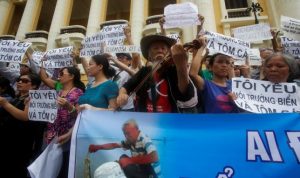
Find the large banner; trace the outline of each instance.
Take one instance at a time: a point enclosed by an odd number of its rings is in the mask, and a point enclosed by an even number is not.
[[[69,178],[81,178],[89,169],[93,178],[96,168],[98,173],[101,165],[106,165],[113,162],[113,166],[123,153],[131,157],[130,151],[125,151],[121,148],[112,150],[100,150],[94,153],[88,154],[88,150],[90,144],[122,143],[120,142],[125,139],[122,129],[124,123],[130,119],[135,120],[141,132],[148,136],[152,142],[152,150],[156,150],[158,155],[161,172],[161,177],[168,178],[264,178],[286,178],[298,178],[300,174],[299,164],[300,160],[300,114],[157,114],[126,112],[94,111],[84,110],[78,117],[74,128],[71,146],[70,164],[69,171]],[[106,166],[106,177],[110,177],[107,174],[110,170]],[[89,160],[86,159],[89,154]]]

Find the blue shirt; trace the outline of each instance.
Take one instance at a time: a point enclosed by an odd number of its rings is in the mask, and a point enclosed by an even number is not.
[[[118,95],[118,88],[117,84],[111,81],[112,80],[108,80],[104,82],[95,87],[91,87],[91,85],[88,85],[86,90],[84,94],[80,96],[78,103],[81,104],[89,104],[95,107],[104,108],[108,108],[109,104],[109,100],[117,97]]]
[[[211,81],[207,80],[205,80],[204,91],[203,89],[202,94],[204,102],[205,113],[237,113],[238,111],[237,107],[234,102],[230,99],[228,95],[231,91],[231,81],[226,82],[226,87],[224,87],[217,85]]]

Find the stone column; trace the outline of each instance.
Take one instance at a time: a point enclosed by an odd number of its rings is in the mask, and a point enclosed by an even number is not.
[[[67,26],[69,23],[71,15],[73,4],[73,0],[57,0],[57,1],[51,24],[49,32],[48,39],[47,50],[56,48],[56,45],[55,38],[59,35],[61,27]]]
[[[11,1],[9,0],[0,0],[0,23],[1,21],[0,30],[0,35],[5,35],[9,27],[9,20],[8,20],[11,8],[12,4],[13,5]]]
[[[35,30],[39,17],[42,6],[43,1],[41,0],[27,0],[25,8],[19,26],[16,36],[16,39],[19,40],[23,40],[25,37],[25,33]]]
[[[91,6],[90,8],[88,22],[87,27],[86,36],[89,36],[95,33],[99,30],[100,27],[99,26],[102,20],[102,16],[103,12],[107,7],[107,0],[91,0]]]
[[[199,12],[199,13],[205,17],[205,22],[203,28],[209,31],[216,32],[216,27],[215,16],[214,12],[213,1],[211,0],[195,0],[195,4],[198,6]]]
[[[133,42],[135,45],[139,45],[141,40],[143,27],[145,19],[144,16],[144,7],[145,3],[144,0],[131,0],[130,20],[131,24],[131,29]]]

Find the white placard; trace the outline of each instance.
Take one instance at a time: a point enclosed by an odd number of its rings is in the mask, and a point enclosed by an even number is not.
[[[31,43],[26,42],[22,42],[15,40],[0,40],[0,62],[10,62],[21,63],[24,56],[27,50],[31,45]]]
[[[69,47],[53,49],[45,52],[45,53],[44,57],[46,61],[44,61],[44,67],[49,69],[52,68],[58,68],[69,67],[73,66],[73,59],[71,55],[73,50],[73,46],[69,46]]]
[[[260,56],[260,52],[259,49],[250,49],[248,50],[249,64],[251,66],[260,66],[262,65],[262,61]]]
[[[167,37],[174,39],[178,42],[180,42],[180,38],[181,39],[179,34],[177,33],[173,33],[175,34],[167,34]]]
[[[300,41],[300,20],[284,16],[281,16],[281,29],[284,33],[285,36],[292,39],[299,41]]]
[[[13,72],[19,73],[20,71],[20,64],[18,63],[11,63],[13,62],[9,63],[8,67],[10,71],[15,71]]]
[[[80,51],[80,57],[90,57],[97,54],[101,54],[105,52],[104,51],[105,46],[115,46],[113,45],[121,46],[124,44],[125,36],[123,29],[128,25],[126,24],[119,24],[117,25],[112,25],[103,27],[100,32],[97,33],[91,36],[85,38],[82,42],[82,48]]]
[[[233,30],[234,37],[245,41],[252,42],[264,40],[269,40],[273,38],[271,33],[270,30],[270,26],[269,24],[261,23],[263,24],[258,24],[247,26],[246,26],[235,28]]]
[[[29,110],[28,114],[29,120],[38,121],[43,121],[53,123],[57,117],[57,113],[58,107],[56,99],[57,99],[57,92],[54,90],[30,90],[29,93],[30,102],[29,105]]]
[[[286,37],[281,37],[281,43],[284,48],[284,53],[289,54],[293,56],[297,59],[300,59],[300,41],[295,41],[297,40],[290,39]]]
[[[214,51],[214,52],[218,52],[232,57],[236,60],[238,60],[240,61],[241,59],[245,61],[245,60],[247,56],[247,50],[250,49],[250,43],[242,40],[226,36],[217,33],[205,31],[205,35],[208,41],[207,46],[208,49]]]
[[[299,89],[296,83],[279,83],[275,84],[268,81],[257,80],[242,78],[232,78],[232,92],[238,97],[235,101],[236,105],[241,108],[247,111],[254,113],[285,113],[300,112],[300,98]]]
[[[42,65],[42,59],[45,53],[45,52],[38,51],[34,51],[32,55],[32,58],[33,62],[37,64],[37,66],[41,67]]]
[[[187,3],[175,4],[171,4],[165,7],[164,10],[164,16],[165,22],[163,27],[166,28],[183,27],[195,25],[199,25],[202,23],[199,21],[198,12],[198,7],[194,4],[190,2],[185,2]]]
[[[103,48],[101,46],[105,44],[101,44],[102,40],[101,39],[101,32],[99,32],[91,36],[85,38],[82,42],[82,49],[80,51],[80,57],[90,57],[99,54],[103,53]]]
[[[118,53],[141,53],[141,50],[139,46],[132,45],[128,45],[126,46],[106,46],[104,49],[104,53],[115,53],[113,54]]]

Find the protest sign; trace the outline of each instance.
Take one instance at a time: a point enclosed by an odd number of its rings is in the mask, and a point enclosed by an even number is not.
[[[167,37],[174,39],[178,42],[180,42],[180,35],[178,33],[175,33],[171,34],[167,34]]]
[[[26,42],[22,42],[15,40],[1,40],[0,43],[0,62],[10,62],[21,63],[24,56],[27,50],[31,45],[31,43]]]
[[[165,28],[184,27],[194,25],[199,25],[202,23],[199,21],[198,12],[198,7],[194,4],[190,2],[186,2],[186,3],[177,4],[173,4],[167,5],[164,9],[164,16],[165,22],[163,26]]]
[[[53,123],[57,117],[57,113],[58,107],[56,99],[57,99],[57,92],[54,90],[30,90],[29,93],[30,102],[29,105],[29,110],[28,114],[29,120],[38,121],[43,121]]]
[[[94,177],[95,170],[101,166],[113,161],[119,160],[120,156],[125,154],[131,157],[130,151],[125,151],[121,148],[112,150],[100,150],[94,153],[88,154],[88,146],[91,144],[121,143],[121,141],[126,139],[122,131],[122,127],[125,122],[130,119],[134,119],[138,126],[139,130],[150,138],[152,142],[151,148],[155,148],[158,157],[160,168],[160,177],[171,178],[261,178],[269,177],[272,178],[279,177],[298,178],[300,174],[299,164],[300,160],[300,121],[300,114],[197,114],[179,114],[124,112],[98,111],[85,110],[78,117],[73,131],[71,145],[69,169],[69,178],[79,178],[83,177],[85,168],[84,159],[88,156],[89,165],[87,168],[91,173],[91,177]]]
[[[273,38],[271,33],[270,30],[270,26],[269,24],[261,23],[263,24],[258,24],[247,26],[240,27],[236,28],[233,29],[234,38],[240,39],[245,41],[252,42],[264,40],[268,40]]]
[[[73,66],[73,59],[71,55],[74,47],[70,46],[69,47],[53,49],[45,52],[44,59],[45,57],[46,61],[44,61],[44,67],[49,69],[52,68],[57,68],[68,67]]]
[[[299,41],[300,41],[300,20],[284,16],[281,16],[281,29],[284,33],[285,36],[292,39]]]
[[[89,37],[86,37],[82,42],[82,48],[80,51],[80,57],[90,57],[97,54],[101,54],[104,53],[104,48],[107,46],[120,46],[124,45],[125,35],[123,29],[128,25],[126,24],[119,24],[117,25],[112,25],[103,27],[100,32],[97,33]]]
[[[272,83],[268,81],[255,80],[251,79],[241,78],[232,78],[232,92],[238,97],[235,101],[236,105],[241,108],[247,111],[254,113],[285,113],[300,112],[300,98],[299,89],[296,83]]]
[[[106,46],[104,49],[104,53],[140,53],[141,51],[139,46],[132,45],[129,45],[125,46]]]
[[[260,56],[260,52],[259,49],[248,49],[247,54],[248,52],[249,64],[251,66],[260,66],[262,65],[262,61]]]
[[[43,58],[45,53],[40,51],[34,51],[32,55],[32,59],[35,64],[40,67],[42,66],[42,58]]]
[[[281,43],[284,48],[284,52],[285,54],[289,54],[293,56],[297,59],[300,59],[300,41],[298,41],[282,36],[281,39]]]
[[[101,29],[101,37],[105,42],[105,46],[119,45],[123,45],[126,37],[125,36],[124,31],[123,29],[128,25],[126,24],[118,24],[116,25],[112,25],[106,26]]]
[[[101,46],[104,44],[101,44],[101,32],[99,32],[91,36],[85,38],[82,42],[82,49],[80,51],[80,57],[90,57],[94,55],[103,53],[103,48]]]
[[[206,35],[208,41],[207,46],[208,49],[213,51],[216,52],[224,54],[232,57],[235,59],[243,59],[245,60],[247,56],[247,51],[250,47],[250,43],[242,40],[226,36],[217,33],[205,31],[205,37]]]
[[[20,64],[19,63],[15,63],[11,62],[12,63],[9,63],[8,67],[10,71],[12,71],[18,73],[20,72]]]

